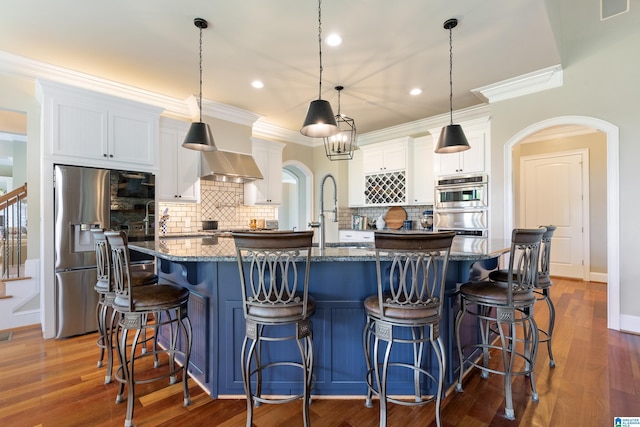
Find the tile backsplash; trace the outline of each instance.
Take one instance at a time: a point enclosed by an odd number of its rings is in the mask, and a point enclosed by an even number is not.
[[[271,206],[244,206],[244,185],[235,183],[201,180],[201,203],[182,203],[160,202],[157,210],[158,218],[163,211],[168,208],[169,219],[166,224],[167,233],[195,232],[202,230],[201,220],[218,220],[218,229],[229,229],[248,228],[250,218],[267,219],[276,219],[276,208]],[[352,214],[366,216],[370,219],[375,219],[381,215],[385,215],[390,207],[347,208],[339,208],[339,229],[351,229]],[[407,213],[407,219],[414,221],[414,228],[419,226],[419,220],[424,210],[433,208],[429,205],[422,206],[404,206]]]
[[[339,208],[339,229],[352,229],[352,215],[357,215],[366,216],[368,220],[375,220],[381,215],[384,217],[389,209],[389,206],[377,207],[348,208]],[[419,220],[422,216],[424,211],[429,209],[433,209],[433,205],[414,205],[412,206],[403,206],[403,207],[407,213],[407,219],[413,221],[413,229],[421,229]]]
[[[168,209],[169,219],[166,224],[168,233],[194,232],[202,229],[201,220],[218,220],[218,229],[229,229],[248,228],[250,218],[276,219],[276,208],[269,206],[244,206],[244,185],[235,183],[201,180],[201,203],[182,203],[160,202],[156,212],[161,213]]]

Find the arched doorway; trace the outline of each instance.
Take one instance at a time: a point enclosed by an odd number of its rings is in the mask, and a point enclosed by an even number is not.
[[[306,230],[309,224],[312,220],[313,208],[312,204],[313,194],[313,175],[310,169],[304,164],[298,161],[292,160],[283,162],[283,203],[278,209],[279,228],[284,229]]]
[[[607,315],[608,319],[608,329],[620,330],[620,297],[619,254],[620,229],[618,220],[620,207],[619,202],[619,131],[617,127],[610,123],[596,118],[583,116],[563,116],[545,120],[531,125],[519,132],[506,142],[504,149],[504,210],[504,218],[505,236],[509,236],[514,224],[514,214],[513,167],[512,148],[530,135],[550,127],[566,125],[577,125],[596,129],[606,134],[607,146],[607,243],[608,301]]]

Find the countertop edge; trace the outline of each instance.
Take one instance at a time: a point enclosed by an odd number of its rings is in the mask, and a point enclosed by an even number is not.
[[[355,262],[360,261],[371,262],[375,261],[375,252],[373,248],[354,248],[334,247],[321,250],[317,248],[312,248],[311,262]],[[176,262],[237,262],[237,258],[235,254],[231,255],[177,255],[164,252],[144,246],[139,242],[131,242],[129,245],[130,249],[165,260]],[[497,250],[486,254],[478,253],[460,253],[452,252],[450,256],[450,261],[476,261],[494,258],[508,252],[508,248],[504,250]]]

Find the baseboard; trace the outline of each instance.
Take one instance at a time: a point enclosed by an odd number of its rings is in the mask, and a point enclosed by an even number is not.
[[[620,331],[632,333],[636,334],[640,334],[640,316],[636,316],[620,314]]]
[[[589,279],[591,282],[608,283],[608,273],[590,272],[589,275]]]

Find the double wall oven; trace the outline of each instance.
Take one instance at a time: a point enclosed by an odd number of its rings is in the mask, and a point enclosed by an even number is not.
[[[477,238],[472,240],[468,239],[473,245],[486,245],[488,237],[488,215],[489,211],[488,190],[488,178],[486,174],[479,174],[448,177],[441,177],[436,180],[435,193],[434,220],[434,230],[439,231],[453,231],[457,234]]]

